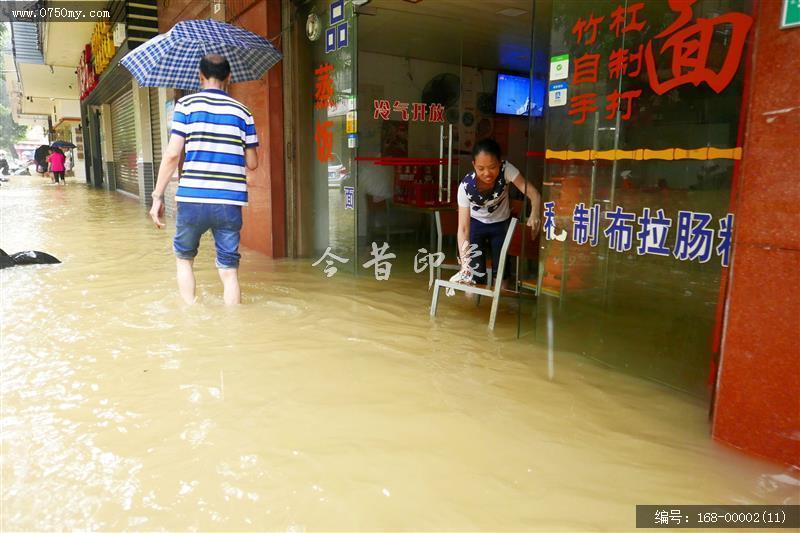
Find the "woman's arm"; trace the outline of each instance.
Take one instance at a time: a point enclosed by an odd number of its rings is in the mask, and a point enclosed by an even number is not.
[[[531,213],[526,224],[532,229],[531,238],[535,238],[538,232],[541,216],[540,212],[541,196],[537,188],[525,180],[524,176],[520,172],[512,181],[515,187],[526,196],[531,202]]]
[[[469,247],[470,221],[470,209],[467,207],[463,207],[459,206],[458,211],[458,219],[457,242],[458,247],[457,254],[459,261],[463,268],[467,265],[462,256],[465,254],[467,245]]]

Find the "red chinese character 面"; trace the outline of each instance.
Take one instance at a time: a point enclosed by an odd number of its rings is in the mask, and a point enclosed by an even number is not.
[[[570,107],[567,114],[570,116],[578,114],[582,114],[580,118],[572,121],[575,124],[583,124],[586,120],[588,114],[596,112],[598,108],[596,104],[597,93],[584,93],[586,94],[577,95],[570,97]]]
[[[427,108],[427,104],[423,103],[415,102],[412,105],[412,121],[420,121],[424,122],[426,118]]]
[[[620,33],[624,34],[633,31],[641,31],[645,26],[645,22],[641,22],[637,20],[637,14],[644,6],[643,1],[626,7],[620,5],[612,12],[611,17],[612,20],[609,27],[614,32],[616,37],[620,37]],[[630,18],[626,25],[626,19],[628,14],[630,14]]]
[[[428,122],[444,122],[444,113],[445,109],[442,104],[431,104],[429,107],[429,113]]]
[[[593,44],[596,40],[598,27],[605,17],[603,16],[596,18],[591,13],[588,21],[585,21],[581,18],[578,19],[571,29],[571,33],[576,35],[576,42],[579,43],[583,40],[584,34],[591,31],[591,35],[585,42],[586,45]]]
[[[376,119],[380,118],[384,120],[390,120],[391,116],[391,106],[389,100],[382,100],[374,99],[374,110],[373,119]]]
[[[698,17],[692,25],[693,13],[692,7],[696,0],[669,0],[669,7],[678,14],[678,18],[654,39],[667,38],[659,50],[662,57],[667,49],[672,49],[671,66],[672,78],[661,81],[658,76],[659,70],[654,58],[652,41],[647,43],[645,58],[648,72],[649,84],[655,93],[660,95],[679,86],[690,84],[697,86],[704,82],[719,94],[733,79],[739,67],[748,33],[753,23],[752,17],[746,14],[735,12],[708,19]],[[718,73],[708,66],[709,55],[716,28],[728,26],[731,28],[725,31],[727,47],[725,58]]]
[[[315,130],[316,156],[320,162],[326,162],[332,160],[333,136],[331,129],[333,122],[329,120],[327,121],[317,121]]]
[[[587,53],[582,56],[575,59],[574,64],[573,84],[577,85],[584,83],[596,83],[598,80],[598,74],[600,58],[600,54],[591,54]]]
[[[323,64],[315,70],[316,79],[315,86],[315,109],[323,109],[335,105],[333,81],[330,74],[333,70],[333,66],[329,64]]]
[[[608,103],[606,106],[606,110],[610,112],[606,117],[606,119],[614,119],[619,111],[622,99],[628,100],[625,112],[621,116],[622,120],[630,120],[632,113],[633,98],[638,98],[641,94],[643,90],[633,90],[621,92],[615,90],[606,97]]]
[[[410,104],[402,102],[396,99],[393,105],[393,111],[401,113],[401,121],[409,121],[409,113],[408,108]]]

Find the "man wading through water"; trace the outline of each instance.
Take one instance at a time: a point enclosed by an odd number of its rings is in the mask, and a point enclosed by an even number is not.
[[[182,151],[187,150],[176,193],[177,209],[176,231],[173,246],[177,261],[177,280],[181,297],[188,303],[195,302],[195,279],[193,271],[193,260],[197,254],[200,238],[208,229],[212,231],[216,249],[216,263],[224,288],[224,302],[229,305],[239,304],[241,299],[238,277],[240,232],[242,225],[242,208],[247,202],[246,168],[254,171],[258,165],[257,147],[258,143],[253,117],[246,107],[229,96],[225,91],[230,79],[230,65],[224,57],[212,53],[201,60],[199,68],[201,91],[177,100],[174,110],[170,140],[160,166],[150,214],[158,229],[166,225],[160,220],[164,213],[164,191],[178,165]]]

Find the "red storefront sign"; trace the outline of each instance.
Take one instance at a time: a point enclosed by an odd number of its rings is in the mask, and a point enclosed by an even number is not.
[[[608,79],[637,78],[646,70],[648,85],[653,92],[660,95],[681,86],[706,84],[718,93],[722,92],[734,78],[741,62],[748,34],[754,21],[749,14],[733,12],[710,18],[694,17],[693,7],[697,0],[668,0],[669,7],[677,16],[666,29],[644,43],[632,48],[619,47],[613,50],[605,61],[599,53],[586,52],[574,59],[572,85],[594,84],[598,82],[602,63],[606,65]],[[645,1],[626,6],[619,5],[610,15],[590,13],[587,17],[579,17],[570,30],[578,44],[592,45],[603,31],[612,31],[617,39],[628,32],[642,32],[648,22],[640,17]],[[631,119],[635,105],[635,100],[642,95],[642,90],[614,91],[607,95],[598,95],[595,89],[570,97],[568,116],[575,116],[572,123],[583,124],[589,114],[599,110],[601,97],[605,98],[606,119],[615,119],[618,112],[622,120]],[[724,59],[717,71],[709,64],[713,37],[722,26],[730,36],[725,42]],[[664,58],[669,62],[671,76],[663,76]],[[662,78],[658,75],[662,66]]]
[[[77,74],[80,91],[80,99],[83,100],[87,97],[96,86],[98,82],[98,78],[93,66],[91,51],[91,45],[87,44],[81,54],[77,70]]]
[[[328,64],[321,64],[315,71],[315,109],[322,110],[325,114],[327,109],[335,104],[333,79],[332,76],[334,70],[332,65]],[[333,159],[332,151],[333,149],[333,133],[331,129],[334,123],[330,120],[317,120],[315,123],[314,137],[316,146],[316,157],[318,161],[326,163]]]
[[[315,109],[325,109],[335,105],[333,81],[331,74],[333,71],[333,66],[329,64],[321,64],[315,71],[316,78],[315,83]]]
[[[393,113],[399,113],[401,121],[440,123],[445,122],[444,113],[445,109],[442,104],[428,104],[417,102],[408,103],[396,100],[392,103],[389,99],[375,99],[373,102],[373,120],[392,120]],[[409,105],[412,109],[409,115]]]
[[[700,18],[691,24],[693,17],[692,6],[697,0],[669,0],[670,9],[679,13],[677,20],[665,30],[657,35],[656,39],[667,37],[658,52],[663,55],[668,49],[672,49],[672,77],[664,80],[659,80],[653,52],[653,41],[646,43],[646,59],[650,87],[659,95],[682,85],[691,84],[698,86],[702,83],[709,85],[715,92],[720,93],[731,82],[737,71],[745,45],[746,37],[753,23],[752,17],[742,13],[730,13],[709,19]],[[731,29],[730,38],[727,44],[726,57],[720,70],[716,72],[708,66],[709,54],[715,30],[720,26],[729,25]]]

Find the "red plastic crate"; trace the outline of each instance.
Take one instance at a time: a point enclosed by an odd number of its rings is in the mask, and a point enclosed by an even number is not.
[[[447,205],[446,196],[440,203],[438,196],[438,179],[433,180],[434,172],[438,172],[438,167],[425,165],[415,166],[395,166],[393,201],[397,203],[412,205],[419,207],[435,207]],[[451,204],[455,203],[458,185],[458,181],[452,183]]]

